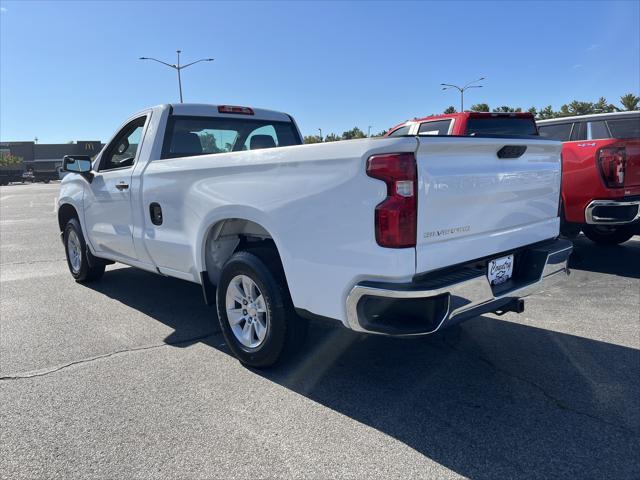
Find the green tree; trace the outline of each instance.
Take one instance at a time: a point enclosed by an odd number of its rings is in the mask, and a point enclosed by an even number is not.
[[[361,130],[357,127],[354,127],[353,129],[343,132],[342,137],[342,139],[347,140],[353,139],[366,138],[366,134]]]
[[[321,143],[322,141],[321,137],[318,135],[306,135],[308,136],[304,136],[303,140],[304,144],[310,144]]]
[[[4,167],[15,166],[19,165],[23,162],[23,158],[9,153],[2,153],[0,156],[0,167]]]
[[[585,115],[595,113],[595,104],[591,102],[587,102],[574,100],[570,103],[561,106],[560,111],[560,116],[570,116]]]
[[[472,111],[481,112],[490,112],[490,108],[488,104],[486,103],[478,103],[480,104],[476,104],[472,105],[471,109]]]
[[[541,119],[549,119],[557,117],[558,115],[553,109],[551,105],[549,105],[540,110],[538,114],[538,118]]]
[[[598,101],[594,104],[594,112],[597,113],[609,113],[613,112],[618,111],[617,107],[616,107],[612,104],[608,103],[605,97],[600,97]]]
[[[224,151],[217,147],[217,143],[215,137],[212,133],[208,133],[203,133],[199,135],[200,141],[203,151],[213,153],[219,153]]]
[[[329,133],[325,138],[325,142],[331,142],[338,141],[342,140],[342,138],[334,133]]]
[[[444,114],[450,114],[457,113],[457,112],[455,108],[456,107],[450,106],[444,110]]]
[[[633,111],[639,109],[640,98],[632,93],[628,93],[620,97],[620,102],[627,111]]]
[[[534,118],[538,116],[538,113],[536,107],[530,107],[527,111],[533,115],[534,117]]]
[[[493,112],[504,113],[521,112],[522,110],[520,107],[516,108],[502,105],[504,106],[502,106],[493,109]]]
[[[388,131],[389,130],[384,130],[379,132],[376,134],[372,136],[374,137],[383,137]]]

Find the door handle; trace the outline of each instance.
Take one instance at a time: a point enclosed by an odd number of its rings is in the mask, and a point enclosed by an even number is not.
[[[129,186],[126,182],[122,181],[115,185],[117,189],[121,191],[129,188]]]

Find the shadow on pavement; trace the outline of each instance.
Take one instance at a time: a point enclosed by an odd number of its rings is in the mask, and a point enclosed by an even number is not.
[[[409,340],[359,335],[333,324],[313,322],[304,352],[281,367],[255,373],[402,442],[436,462],[464,476],[475,479],[504,478],[638,478],[640,471],[640,356],[639,350],[481,316],[435,336]],[[203,306],[200,286],[128,268],[108,271],[103,280],[91,287],[152,317],[176,330],[164,341],[182,346],[200,341],[229,354],[217,330],[215,308]],[[371,450],[370,455],[384,454]]]
[[[630,240],[620,245],[614,246],[600,246],[581,235],[573,240],[574,248],[570,261],[570,266],[572,269],[611,274],[633,278],[640,278],[640,236],[635,236]]]

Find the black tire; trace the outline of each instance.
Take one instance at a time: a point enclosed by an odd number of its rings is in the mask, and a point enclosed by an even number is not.
[[[617,245],[625,242],[632,238],[635,233],[635,228],[633,225],[611,226],[592,226],[591,225],[583,227],[583,232],[587,238],[596,243],[602,245]]]
[[[100,259],[92,255],[87,246],[79,223],[76,218],[72,218],[66,224],[63,237],[67,262],[71,274],[77,282],[82,283],[88,282],[100,279],[103,275],[105,270],[105,263]],[[73,250],[73,246],[70,246],[70,238],[75,235],[74,240],[77,239],[80,248],[78,249],[79,261],[73,261],[70,249]]]
[[[289,357],[301,347],[306,336],[308,322],[295,313],[279,258],[273,250],[268,248],[237,252],[231,256],[223,267],[217,289],[217,312],[223,335],[229,348],[242,364],[257,368],[264,368],[272,366],[282,359]],[[266,335],[258,346],[252,348],[241,343],[233,331],[227,315],[226,301],[227,293],[232,281],[240,275],[249,277],[256,285],[263,298],[266,312]]]

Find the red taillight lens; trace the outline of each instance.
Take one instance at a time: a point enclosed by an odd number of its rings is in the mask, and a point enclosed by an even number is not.
[[[367,173],[370,177],[384,181],[387,186],[387,198],[375,208],[375,227],[376,241],[381,247],[398,248],[415,247],[416,243],[417,219],[417,179],[416,162],[413,153],[399,153],[395,154],[376,155],[369,157],[367,164]]]
[[[237,106],[225,105],[221,105],[217,107],[219,113],[241,114],[250,115],[254,115],[254,111],[248,107]]]
[[[626,151],[624,147],[604,147],[599,149],[597,155],[597,162],[603,179],[607,187],[612,188],[617,188],[624,187],[626,163]]]

